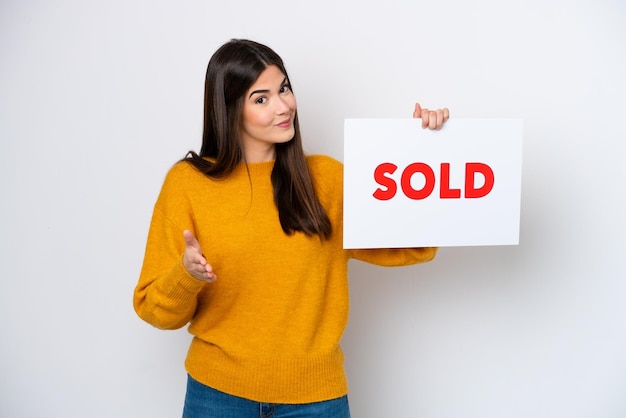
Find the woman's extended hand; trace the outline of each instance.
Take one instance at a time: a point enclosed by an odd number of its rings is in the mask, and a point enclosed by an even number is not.
[[[208,282],[212,282],[216,280],[216,276],[210,264],[208,264],[206,259],[202,253],[200,246],[197,240],[189,230],[185,230],[183,233],[186,245],[185,252],[183,258],[183,263],[187,271],[194,277],[200,280]]]
[[[427,128],[435,130],[439,130],[448,119],[449,117],[449,112],[448,108],[433,110],[426,109],[421,107],[419,103],[415,103],[415,109],[413,113],[413,118],[422,118],[422,128]]]

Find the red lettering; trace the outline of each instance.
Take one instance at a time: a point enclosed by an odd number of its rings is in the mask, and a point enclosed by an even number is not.
[[[420,162],[416,162],[409,165],[403,170],[400,181],[401,188],[405,196],[414,200],[421,200],[430,196],[435,188],[436,182],[435,173],[429,165]],[[469,199],[485,197],[493,189],[495,178],[493,171],[488,165],[483,163],[472,162],[465,165],[465,184],[464,197]],[[381,187],[377,188],[373,194],[374,198],[381,200],[389,200],[396,196],[397,190],[397,183],[391,176],[398,168],[395,164],[386,162],[377,166],[374,172],[374,179]],[[444,199],[461,199],[461,188],[450,188],[450,163],[440,163],[440,189],[439,198]],[[419,172],[423,177],[425,183],[421,189],[415,189],[412,183],[413,176]],[[478,187],[476,181],[477,173],[481,175],[484,181],[482,185]]]
[[[374,174],[374,178],[377,183],[382,186],[386,188],[386,190],[379,188],[373,193],[374,198],[381,200],[388,200],[394,197],[397,190],[397,186],[395,182],[392,178],[386,176],[386,174],[393,174],[398,167],[391,163],[382,163],[375,168]]]
[[[417,200],[423,199],[429,196],[433,191],[435,184],[435,176],[433,171],[426,163],[412,163],[406,167],[402,174],[401,181],[401,186],[404,193],[409,198]],[[414,174],[419,172],[425,177],[425,184],[423,188],[419,190],[414,189],[411,184],[411,179]]]
[[[492,170],[488,165],[481,163],[466,163],[465,178],[465,191],[464,198],[480,198],[485,196],[492,190],[494,183],[494,174]],[[479,188],[475,188],[475,177],[476,173],[480,173],[484,178],[484,184]]]
[[[457,199],[461,197],[461,189],[450,189],[450,163],[442,163],[440,172],[441,176],[440,193],[440,198],[444,199],[449,198],[457,198]]]

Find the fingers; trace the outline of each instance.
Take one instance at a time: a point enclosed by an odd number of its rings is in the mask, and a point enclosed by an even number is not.
[[[438,128],[436,129],[440,129],[440,128],[443,124],[443,119],[444,115],[443,110],[439,109],[436,112],[436,125]]]
[[[435,130],[437,129],[437,111],[429,111],[427,115],[425,115],[427,120],[426,123],[428,129]]]
[[[210,283],[215,281],[217,277],[215,273],[214,273],[210,264],[206,264],[206,261],[203,267],[205,268],[203,269],[199,268],[199,270],[194,274],[192,273],[193,276],[199,279]]]
[[[433,130],[439,130],[448,119],[450,114],[448,108],[434,110],[430,110],[426,108],[421,108],[422,128],[427,128]],[[415,116],[416,112],[414,112],[414,118]]]
[[[422,128],[425,128],[430,126],[430,115],[431,111],[425,108],[423,108],[422,111],[422,117],[421,115],[422,121]]]
[[[207,261],[203,254],[197,251],[192,247],[186,247],[189,249],[185,251],[184,258],[188,265],[195,265],[195,264],[203,266],[207,266]]]
[[[186,251],[183,257],[183,262],[186,269],[191,275],[197,279],[209,282],[215,281],[217,277],[211,265],[207,263],[206,258],[202,255],[198,253],[191,253]]]

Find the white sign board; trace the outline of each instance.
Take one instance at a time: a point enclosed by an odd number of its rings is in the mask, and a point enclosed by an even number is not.
[[[516,245],[519,240],[523,124],[521,119],[449,119],[440,131],[421,129],[421,119],[347,119],[345,123],[344,148],[344,248],[383,248],[445,246]]]

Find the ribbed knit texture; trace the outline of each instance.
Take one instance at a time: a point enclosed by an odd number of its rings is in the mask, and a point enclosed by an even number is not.
[[[343,165],[330,157],[312,156],[307,159],[320,199],[334,227],[331,239],[326,241],[300,233],[285,235],[280,226],[270,178],[273,162],[240,165],[228,178],[221,180],[209,179],[187,163],[179,163],[169,171],[155,206],[147,243],[144,263],[134,297],[134,306],[139,316],[154,326],[165,329],[176,329],[190,323],[189,330],[194,336],[186,361],[187,372],[197,380],[220,391],[260,402],[283,403],[306,403],[336,398],[345,395],[348,390],[339,343],[348,319],[349,297],[347,274],[349,258],[355,258],[383,266],[402,266],[431,260],[436,255],[436,248],[410,249],[342,250]],[[182,262],[185,245],[182,232],[186,229],[193,231],[218,278],[214,283],[205,283],[189,275]]]

